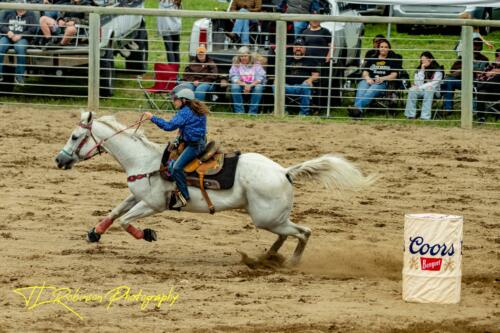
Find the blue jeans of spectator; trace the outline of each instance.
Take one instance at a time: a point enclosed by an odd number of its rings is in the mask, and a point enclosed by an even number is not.
[[[204,101],[208,92],[212,92],[214,88],[212,83],[200,82],[196,87],[193,83],[187,82],[185,82],[181,84],[182,86],[193,91],[197,100]]]
[[[295,38],[298,38],[302,33],[305,29],[307,29],[309,23],[306,21],[295,21],[294,23],[293,21],[294,30],[294,34]]]
[[[310,111],[310,103],[312,91],[311,90],[311,86],[306,83],[303,83],[299,85],[291,85],[285,84],[285,95],[296,95],[300,97],[300,115],[309,115]]]
[[[453,107],[453,102],[454,90],[461,89],[461,80],[460,78],[450,77],[445,77],[442,84],[441,88],[441,92],[443,96],[444,101],[443,106],[444,110],[448,111],[452,111]]]
[[[172,175],[180,192],[187,201],[190,197],[187,187],[186,178],[184,171],[184,167],[190,162],[197,156],[202,153],[205,147],[205,140],[200,140],[199,142],[190,144],[186,144],[186,146],[182,153],[179,157],[175,162],[173,166]]]
[[[387,82],[377,83],[370,85],[366,80],[362,80],[358,85],[355,99],[354,106],[364,111],[364,110],[372,101],[376,97],[381,95],[387,88]]]
[[[0,37],[0,74],[3,74],[3,69],[4,55],[10,47],[13,47],[17,55],[16,58],[16,68],[15,70],[16,76],[20,77],[24,76],[26,60],[26,50],[28,46],[28,41],[23,38],[16,42],[12,42],[7,36]]]
[[[43,16],[47,16],[53,18],[55,21],[60,15],[58,11],[45,11],[43,15]]]
[[[236,19],[233,27],[232,32],[237,34],[240,38],[241,39],[241,43],[245,45],[249,45],[250,43],[249,31],[250,29],[250,21],[248,20]],[[248,10],[243,8],[238,11],[242,12],[248,12]]]
[[[233,101],[233,105],[235,113],[244,113],[243,100],[242,94],[244,87],[236,83],[231,83],[231,92]],[[249,114],[257,114],[263,91],[264,88],[262,84],[258,84],[250,89],[250,99]]]
[[[415,117],[417,109],[416,110],[417,98],[423,98],[422,106],[421,119],[428,120],[431,118],[432,104],[435,92],[435,90],[421,90],[415,87],[409,88],[407,103],[406,102],[405,115],[407,117]]]

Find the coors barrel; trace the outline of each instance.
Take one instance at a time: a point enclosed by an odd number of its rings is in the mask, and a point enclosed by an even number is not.
[[[403,277],[403,286],[402,290],[403,300],[410,302],[451,304],[460,302],[461,282],[461,270],[463,226],[463,216],[436,214],[406,214],[404,229],[404,254]]]

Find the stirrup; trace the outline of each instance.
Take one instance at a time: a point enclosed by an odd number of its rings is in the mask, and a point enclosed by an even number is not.
[[[183,193],[178,192],[176,195],[176,200],[175,204],[171,207],[175,209],[184,207],[187,205],[187,201],[182,194]]]

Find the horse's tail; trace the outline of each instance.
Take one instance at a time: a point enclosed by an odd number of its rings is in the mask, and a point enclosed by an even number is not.
[[[335,187],[340,190],[347,189],[360,189],[368,186],[374,183],[377,178],[377,175],[370,175],[365,177],[358,168],[343,158],[339,156],[328,154],[290,167],[286,169],[286,176],[291,181],[303,179],[309,179],[320,182],[327,188],[331,188]]]

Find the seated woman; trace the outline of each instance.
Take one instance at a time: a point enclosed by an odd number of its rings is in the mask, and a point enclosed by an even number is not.
[[[414,76],[414,83],[409,90],[408,95],[405,112],[405,116],[409,119],[415,119],[416,115],[416,105],[418,97],[423,97],[422,110],[420,118],[424,120],[429,120],[431,117],[431,111],[433,99],[436,92],[439,88],[443,75],[442,67],[438,64],[433,55],[430,52],[426,51],[420,55],[420,63]]]
[[[242,93],[251,95],[250,99],[249,114],[257,114],[263,90],[263,83],[266,77],[266,73],[260,62],[256,60],[255,56],[251,55],[248,47],[244,46],[238,50],[238,54],[233,59],[233,64],[230,69],[229,76],[231,84],[231,91],[235,113],[244,113]]]
[[[232,32],[227,34],[234,42],[240,40],[242,44],[246,45],[250,45],[250,39],[249,35],[250,25],[250,20],[236,19],[233,26]],[[261,11],[262,5],[262,0],[233,0],[230,9],[231,11],[248,12],[257,12]]]
[[[181,85],[193,91],[197,100],[204,101],[207,93],[213,91],[214,84],[218,77],[218,70],[216,65],[213,60],[210,59],[206,53],[207,51],[204,45],[197,48],[195,59],[184,69],[183,83]]]
[[[379,41],[377,52],[374,54],[374,58],[365,59],[365,62],[363,66],[362,79],[358,85],[355,100],[354,107],[349,108],[349,115],[354,118],[362,117],[363,113],[375,97],[382,95],[387,89],[388,82],[397,78],[398,72],[401,68],[400,63],[396,58],[393,51],[391,51],[391,45],[389,41],[385,39]]]

